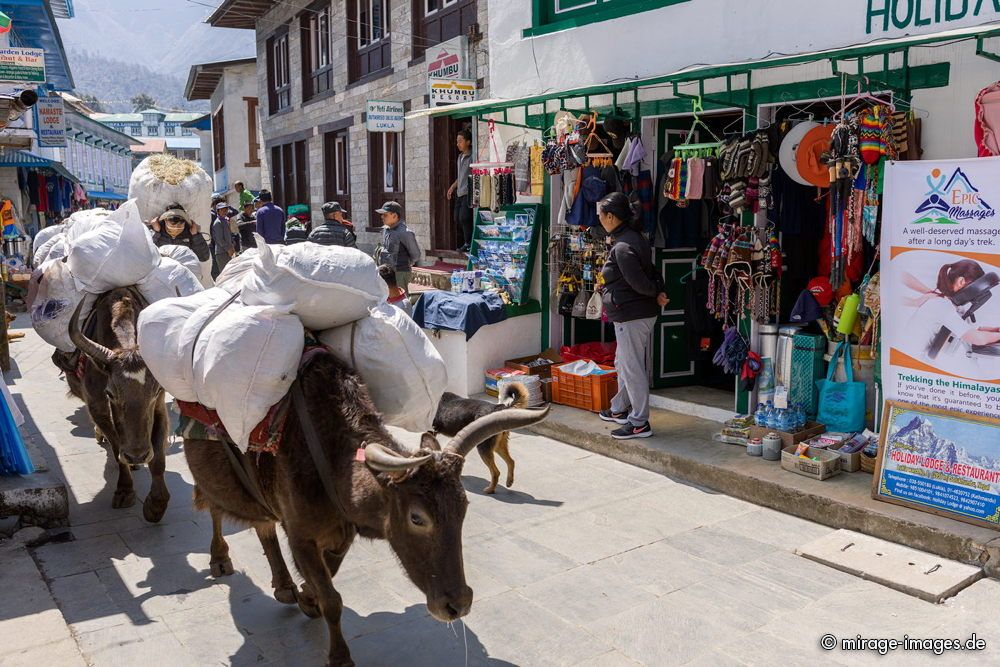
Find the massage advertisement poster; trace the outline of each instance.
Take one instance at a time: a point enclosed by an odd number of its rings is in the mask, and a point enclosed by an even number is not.
[[[882,468],[873,491],[939,511],[956,512],[997,526],[995,511],[1000,473],[1000,428],[971,428],[974,422],[991,421],[1000,415],[1000,213],[1000,157],[962,160],[890,162],[886,168],[882,221],[880,290],[882,343],[882,378],[884,399],[948,411],[952,417],[933,426],[949,424],[946,434],[925,426],[926,417],[912,430],[919,434],[933,430],[932,452],[916,451],[913,440],[893,435],[911,424],[895,423],[904,416],[896,414],[883,429]],[[993,498],[993,506],[984,515],[967,505],[969,490]],[[961,428],[957,421],[969,421],[969,428]]]

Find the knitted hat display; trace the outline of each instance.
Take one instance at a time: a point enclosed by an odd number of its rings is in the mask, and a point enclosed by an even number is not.
[[[876,164],[886,152],[885,138],[883,132],[883,121],[880,107],[876,106],[861,117],[859,128],[860,145],[859,149],[861,158],[867,165]]]

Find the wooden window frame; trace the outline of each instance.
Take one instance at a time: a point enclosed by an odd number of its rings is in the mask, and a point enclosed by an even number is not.
[[[164,128],[164,136],[177,136],[176,131],[176,126],[172,124],[166,125],[165,123]]]
[[[271,115],[282,112],[291,108],[291,91],[289,33],[287,25],[281,30],[275,33],[266,41],[267,53],[266,58],[269,111]]]
[[[324,191],[324,201],[335,201],[339,203],[346,209],[349,203],[350,195],[350,142],[349,127],[323,133]]]
[[[160,137],[159,129],[159,125],[146,125],[146,136],[155,137]]]
[[[224,110],[224,106],[222,104],[212,115],[211,121],[212,133],[213,157],[214,163],[213,167],[215,171],[219,171],[225,168],[226,164],[225,141]]]
[[[303,92],[303,101],[308,101],[318,96],[333,90],[332,6],[329,2],[321,2],[307,9],[300,14],[300,36]]]
[[[370,132],[368,141],[369,159],[369,209],[373,212],[387,201],[397,201],[405,209],[405,189],[406,185],[405,172],[405,132],[395,133],[388,133]],[[394,173],[394,182],[391,188],[386,185],[386,166],[385,153],[386,145],[390,140],[388,135],[392,135],[395,148],[394,155],[398,168]],[[370,221],[366,231],[376,231],[381,228],[381,224],[373,225]],[[368,220],[373,220],[371,213]]]
[[[258,119],[257,115],[259,106],[259,99],[256,97],[242,97],[246,107],[247,121],[247,135],[248,159],[244,167],[253,168],[260,167],[261,163],[260,158],[260,145],[258,137]]]
[[[424,57],[427,50],[440,43],[467,33],[471,27],[478,24],[478,13],[477,0],[437,0],[438,6],[432,10],[428,10],[429,0],[412,0],[412,48],[414,61]]]
[[[391,55],[391,32],[390,28],[391,0],[347,0],[348,76],[350,84],[372,79],[391,71],[392,66]],[[361,18],[361,5],[365,5],[370,15],[377,2],[381,8],[381,25],[375,26]],[[375,38],[376,33],[381,36]]]
[[[308,154],[309,148],[308,139],[301,139],[273,145],[269,147],[271,178],[271,189],[274,202],[286,210],[289,205],[300,203],[310,204],[309,176],[308,169],[309,159]]]

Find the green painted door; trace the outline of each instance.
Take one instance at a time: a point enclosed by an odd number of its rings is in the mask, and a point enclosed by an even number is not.
[[[654,327],[654,336],[652,354],[652,387],[657,388],[697,385],[697,368],[687,351],[685,332],[685,309],[684,286],[681,280],[695,268],[699,253],[696,248],[661,249],[657,247],[654,251],[654,264],[662,275],[670,303],[661,312]],[[674,146],[684,142],[691,124],[690,118],[662,119],[658,122],[657,157]]]

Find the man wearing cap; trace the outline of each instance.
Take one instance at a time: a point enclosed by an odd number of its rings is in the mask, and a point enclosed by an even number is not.
[[[220,274],[229,261],[236,253],[231,230],[228,211],[229,205],[224,201],[216,204],[216,216],[211,225],[211,237],[214,249],[217,270]]]
[[[378,258],[378,264],[386,264],[392,267],[396,274],[397,284],[404,289],[408,289],[411,273],[412,265],[421,258],[421,250],[413,233],[407,229],[406,225],[402,218],[403,210],[399,203],[392,201],[384,203],[382,208],[376,210],[381,216],[383,224],[383,238]]]
[[[284,211],[272,202],[271,192],[267,190],[261,190],[258,198],[263,204],[257,209],[256,220],[256,230],[265,240],[269,244],[282,244],[284,239],[285,224],[286,218]]]
[[[343,207],[337,202],[327,202],[322,205],[322,210],[324,217],[323,223],[317,226],[309,235],[308,240],[321,245],[330,246],[340,246],[356,248],[356,236],[353,230],[353,225],[345,219]]]

